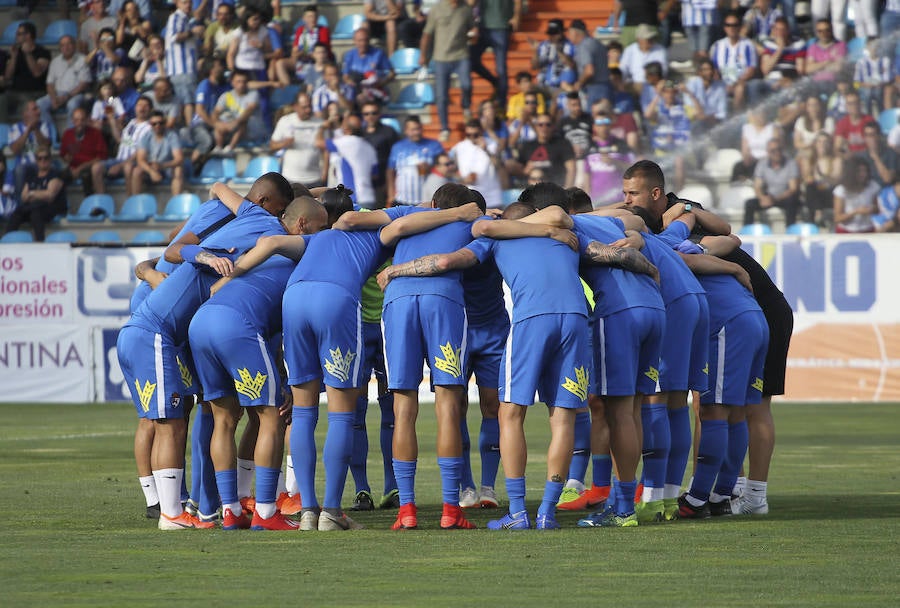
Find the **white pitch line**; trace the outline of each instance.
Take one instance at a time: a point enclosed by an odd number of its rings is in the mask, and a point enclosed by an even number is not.
[[[0,438],[0,442],[9,441],[25,441],[56,440],[85,439],[106,437],[129,436],[133,435],[133,431],[115,431],[117,432],[93,433],[74,434],[60,435],[50,435],[26,437],[12,437]]]

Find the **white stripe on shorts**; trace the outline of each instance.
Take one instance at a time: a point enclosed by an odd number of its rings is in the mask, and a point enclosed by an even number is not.
[[[273,406],[277,405],[277,396],[280,389],[279,384],[277,381],[277,376],[274,372],[265,340],[258,333],[256,336],[258,344],[260,348],[260,352],[265,363],[268,381],[267,380],[268,390],[268,403],[265,405]]]
[[[724,385],[725,363],[726,337],[725,327],[723,326],[717,334],[718,349],[716,365],[715,384],[715,403],[720,404],[724,403]]]
[[[513,335],[515,327],[513,323],[508,335],[505,347],[505,354],[506,358],[504,368],[504,376],[505,380],[503,388],[506,403],[507,402],[512,403],[511,392],[511,379],[512,367],[511,363],[513,356],[512,350],[513,342]]]
[[[154,362],[157,385],[157,395],[156,399],[157,415],[159,419],[166,419],[166,401],[167,389],[165,385],[165,377],[162,353],[162,337],[160,333],[154,333]]]
[[[361,361],[365,356],[362,332],[361,307],[361,303],[358,303],[356,314],[356,355],[352,375],[354,386],[359,387],[361,384],[361,379],[359,378]]]
[[[600,356],[600,370],[598,370],[600,375],[600,395],[607,395],[607,375],[606,364],[607,360],[606,351],[605,322],[605,318],[600,318],[595,320],[597,324],[598,330],[599,345],[594,344],[594,349],[599,348]]]

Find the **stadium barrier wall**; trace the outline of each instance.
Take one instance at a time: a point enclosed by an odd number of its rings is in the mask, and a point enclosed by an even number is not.
[[[0,249],[0,376],[4,389],[0,401],[45,402],[121,401],[129,398],[115,355],[116,332],[128,316],[130,295],[137,283],[132,271],[135,263],[161,254],[160,247],[71,247],[66,244],[23,245],[1,244]],[[776,236],[745,239],[744,247],[759,260],[782,290],[795,312],[795,330],[788,362],[787,400],[900,402],[900,282],[894,266],[900,258],[900,235],[820,235],[807,237]],[[422,397],[428,396],[427,382],[422,383]]]

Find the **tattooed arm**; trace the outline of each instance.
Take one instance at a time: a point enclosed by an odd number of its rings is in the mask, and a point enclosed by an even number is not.
[[[471,267],[478,263],[478,259],[472,251],[464,248],[448,254],[436,254],[428,255],[403,263],[387,267],[377,275],[377,282],[383,291],[390,281],[398,277],[417,277],[432,276],[445,273],[450,271],[463,269]]]
[[[597,241],[592,241],[588,245],[581,257],[593,264],[612,266],[640,274],[646,274],[659,283],[659,271],[639,250],[632,248],[621,248],[603,244]]]

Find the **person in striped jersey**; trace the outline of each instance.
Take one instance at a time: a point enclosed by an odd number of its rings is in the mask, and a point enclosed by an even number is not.
[[[185,124],[190,124],[194,111],[194,95],[197,84],[197,63],[198,47],[203,38],[204,32],[203,25],[191,19],[192,4],[191,0],[177,0],[176,9],[169,17],[166,24],[165,46],[166,50],[165,64],[166,72],[173,86],[176,98],[183,108]]]
[[[405,138],[397,142],[392,146],[387,165],[387,200],[400,205],[416,205],[423,201],[422,188],[426,177],[435,163],[437,156],[444,152],[443,146],[436,140],[423,137],[421,120],[415,115],[409,115],[404,122],[404,132]]]
[[[719,72],[727,88],[728,95],[733,97],[735,108],[742,108],[744,104],[746,84],[756,76],[759,62],[756,50],[751,40],[743,36],[740,28],[741,22],[736,12],[730,12],[725,15],[723,22],[726,36],[712,44],[709,56],[715,67]]]

